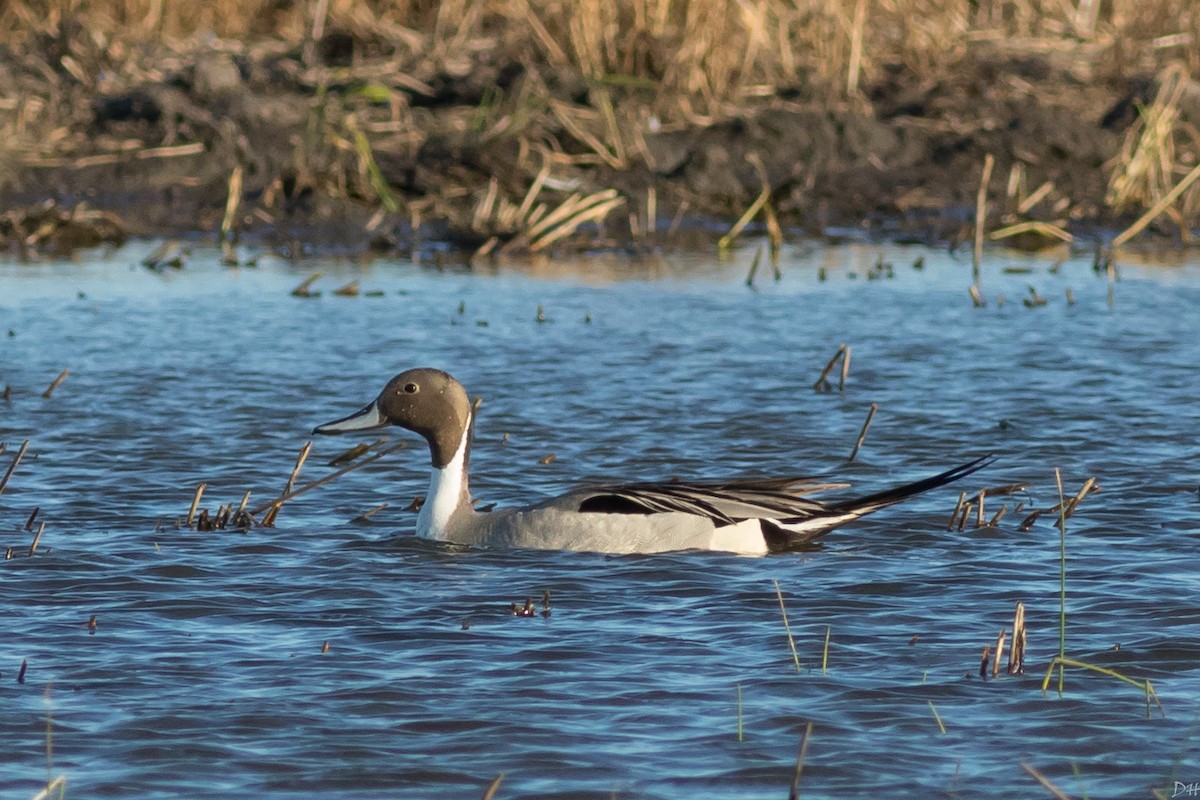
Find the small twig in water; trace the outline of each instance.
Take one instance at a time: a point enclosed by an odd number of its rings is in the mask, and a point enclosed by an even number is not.
[[[947,531],[951,531],[954,529],[959,517],[959,515],[966,503],[967,492],[962,491],[953,512],[946,529]]]
[[[742,699],[742,692],[741,683],[736,683],[737,705],[737,738],[738,742],[743,742],[743,722]]]
[[[1026,763],[1022,762],[1021,765],[1022,769],[1047,790],[1058,800],[1071,800],[1070,796],[1066,794],[1035,768]]]
[[[280,504],[342,476],[349,472],[367,465],[391,453],[407,447],[408,442],[402,442],[379,451],[370,457],[350,465],[274,499],[251,510],[250,515],[255,516],[277,504]]]
[[[290,496],[296,480],[312,448],[312,442],[308,441],[301,449],[296,462],[283,491],[283,497]],[[273,526],[284,501],[283,499],[278,499],[270,508],[261,524],[268,527]]]
[[[1003,656],[1005,646],[1007,631],[1003,628],[999,633],[997,640],[995,653],[994,654],[991,673],[993,678],[997,677],[999,673],[1001,660]]]
[[[489,785],[482,796],[482,800],[493,800],[506,774],[502,772],[497,775],[497,776]]]
[[[828,658],[831,630],[831,626],[827,626],[826,633],[824,641],[822,657],[822,675],[826,674]]]
[[[24,440],[16,455],[4,474],[3,478],[0,478],[0,493],[3,493],[11,477],[26,451],[29,444],[29,440]]]
[[[188,527],[192,527],[196,511],[206,487],[206,483],[200,483],[197,487],[185,523]]]
[[[752,260],[749,272],[745,282],[747,287],[754,288],[754,279],[758,270],[763,253],[763,247],[760,245],[755,254]]]
[[[311,291],[311,286],[322,276],[322,272],[316,272],[307,278],[291,292],[292,296],[309,298],[319,296],[320,293],[315,293]]]
[[[846,344],[842,343],[822,371],[818,379],[813,385],[814,391],[828,391],[828,386],[827,377],[837,363],[839,359],[843,357],[847,348]]]
[[[42,394],[43,398],[50,399],[53,393],[66,379],[69,375],[69,370],[63,370],[51,383],[48,387]]]
[[[789,800],[798,800],[799,796],[799,788],[809,740],[813,727],[813,723],[809,721],[802,737],[792,781],[789,792]]]
[[[794,662],[797,672],[801,672],[801,664],[788,620],[783,597],[778,580],[774,580],[774,583],[784,625]]]
[[[35,553],[42,535],[46,526],[46,522],[44,520],[40,525],[38,530],[35,535],[29,549],[28,554],[31,558]]]
[[[1060,531],[1060,596],[1059,661],[1065,660],[1066,599],[1066,526],[1065,505],[1063,495],[1063,488],[1060,469],[1056,468],[1055,473],[1059,497]],[[1058,692],[1061,697],[1063,691],[1064,675],[1064,668],[1060,663]]]
[[[1025,608],[1023,603],[1018,601],[1015,608],[1013,626],[1013,637],[1007,669],[1007,673],[1011,675],[1018,674],[1023,674],[1023,662],[1026,638],[1025,615]]]
[[[871,403],[868,413],[852,451],[849,457],[848,461],[853,462],[865,440],[870,426],[878,407],[878,403]],[[847,355],[849,351],[847,348]]]
[[[350,521],[353,523],[364,523],[369,521],[370,517],[382,510],[388,507],[389,503],[382,503],[367,511],[355,517]]]
[[[936,708],[931,700],[927,701],[934,718],[938,725],[940,731],[943,735],[947,733],[947,730]]]
[[[973,279],[974,283],[977,287],[980,281],[982,254],[986,213],[987,189],[994,166],[994,156],[989,152],[985,157],[977,198],[975,220],[975,230],[973,256]]]

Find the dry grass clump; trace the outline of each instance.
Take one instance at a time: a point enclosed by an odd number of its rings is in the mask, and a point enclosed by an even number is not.
[[[1186,234],[1188,225],[1200,208],[1200,185],[1183,186],[1181,181],[1196,164],[1196,157],[1200,150],[1200,119],[1187,120],[1181,106],[1189,93],[1200,99],[1200,86],[1192,81],[1183,62],[1170,64],[1159,76],[1157,94],[1149,105],[1139,108],[1139,119],[1129,130],[1113,171],[1108,190],[1107,203],[1117,211],[1153,208],[1178,188],[1182,190],[1176,200],[1162,209]]]
[[[1178,63],[1117,163],[1109,202],[1118,210],[1151,207],[1179,181],[1181,167],[1200,158],[1200,143],[1170,107],[1200,69],[1200,7],[1191,0],[1148,0],[1135,4],[1077,0],[450,0],[213,0],[203,4],[161,0],[14,0],[0,5],[0,40],[16,65],[0,95],[0,173],[59,164],[74,168],[149,159],[177,184],[236,186],[257,201],[239,205],[231,195],[225,216],[210,222],[226,238],[236,238],[239,215],[269,224],[308,193],[355,200],[418,225],[434,217],[464,220],[482,244],[493,238],[528,249],[553,242],[534,226],[560,208],[563,236],[580,223],[599,224],[620,205],[610,194],[613,173],[648,167],[663,176],[677,169],[647,142],[657,134],[709,126],[766,109],[793,111],[801,107],[873,116],[883,94],[985,91],[963,83],[961,63],[997,62],[990,89],[1036,105],[1100,81],[1116,85]],[[923,131],[986,138],[989,97],[962,107],[981,118],[965,121],[931,100],[905,124]],[[1039,203],[1068,199],[1027,192],[1012,172],[1013,223],[1045,225],[1056,236],[1067,205],[1034,219],[1027,212]],[[290,164],[260,159],[258,142],[301,129]],[[98,96],[130,105],[131,121],[107,130],[93,104]],[[811,179],[772,160],[766,210],[773,216],[779,183]],[[1192,190],[1168,210],[1181,225],[1200,212],[1200,194]],[[728,166],[752,195],[760,186],[739,152]],[[1009,62],[1038,63],[1053,76],[1035,85]],[[252,104],[222,97],[230,81],[255,87]],[[997,153],[999,170],[1037,159]],[[143,111],[155,135],[141,136],[132,128]],[[186,100],[169,94],[186,86]]]
[[[374,44],[363,53],[396,56],[420,81],[440,71],[464,77],[481,55],[503,53],[531,67],[579,75],[595,87],[606,85],[641,92],[655,113],[679,120],[720,117],[749,99],[788,90],[817,90],[832,98],[852,96],[886,64],[933,76],[979,40],[1072,56],[1082,43],[1101,50],[1110,69],[1139,70],[1161,58],[1182,58],[1186,69],[1200,72],[1200,10],[1189,0],[1147,0],[1136,4],[1039,0],[926,0],[816,0],[812,2],[712,0],[452,0],[436,3],[399,0],[328,0],[282,3],[272,0],[214,0],[208,3],[169,3],[164,0],[14,0],[0,8],[0,35],[10,39],[30,29],[43,36],[88,36],[103,48],[117,35],[150,42],[186,40],[206,32],[237,39],[268,37],[295,44],[323,39],[309,54],[315,61],[337,62],[340,36]]]

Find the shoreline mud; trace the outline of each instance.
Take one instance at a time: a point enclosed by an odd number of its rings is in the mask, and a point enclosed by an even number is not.
[[[711,68],[697,67],[695,92],[687,92],[663,43],[632,23],[619,42],[633,54],[596,52],[624,68],[589,64],[578,41],[569,55],[537,15],[496,28],[486,25],[485,3],[458,4],[480,16],[446,31],[443,9],[424,30],[327,13],[320,30],[306,17],[272,35],[137,38],[79,15],[41,20],[35,35],[0,46],[0,175],[0,243],[13,256],[33,258],[133,236],[200,236],[287,249],[419,253],[428,241],[478,255],[663,244],[683,228],[714,238],[744,215],[762,230],[952,244],[972,238],[984,162],[993,160],[985,197],[988,231],[1029,250],[1076,238],[1101,243],[1176,189],[1200,160],[1200,84],[1191,78],[1200,11],[1163,29],[1185,26],[1178,47],[1136,41],[1113,20],[1111,34],[1007,36],[1004,24],[969,26],[935,53],[940,63],[914,66],[912,53],[870,51],[850,80],[800,63],[779,70],[780,53],[745,61],[740,78],[717,92]],[[1189,243],[1200,212],[1199,182],[1178,193],[1147,229],[1163,240]]]

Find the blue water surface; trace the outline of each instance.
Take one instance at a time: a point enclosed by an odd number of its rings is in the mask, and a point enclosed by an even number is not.
[[[254,267],[220,268],[215,252],[195,249],[182,270],[153,273],[138,264],[151,242],[63,263],[0,264],[0,411],[1,471],[25,439],[30,443],[0,502],[0,635],[0,797],[29,798],[61,774],[71,798],[476,798],[503,772],[496,798],[784,798],[809,724],[801,797],[1049,797],[1021,765],[1027,764],[1073,797],[1147,797],[1199,779],[1200,633],[1198,420],[1200,263],[1123,264],[1113,289],[1083,255],[1064,260],[990,253],[981,282],[986,308],[969,301],[970,265],[943,252],[898,246],[801,244],[784,249],[778,282],[764,264],[750,289],[744,279],[757,242],[725,259],[657,254],[441,270],[381,259],[290,263],[264,254]],[[1002,457],[984,472],[833,532],[817,548],[759,558],[695,552],[648,556],[459,549],[414,539],[411,502],[428,488],[428,454],[418,439],[401,451],[287,502],[273,527],[199,532],[182,525],[198,483],[209,513],[251,491],[250,508],[279,495],[312,426],[359,409],[393,373],[415,365],[446,368],[482,399],[472,461],[472,491],[485,503],[519,504],[592,479],[809,474],[850,481],[863,493],[922,477],[994,450]],[[1067,655],[1154,685],[1163,713],[1136,687],[1099,673],[1068,669],[1063,695],[1040,687],[1059,645],[1060,537],[1049,514],[1021,530],[1029,511],[1057,504],[1056,468],[1070,496],[1091,476],[1100,484],[1067,522]],[[1018,600],[1028,609],[1026,675],[979,678],[980,655],[1010,624]],[[986,526],[946,530],[959,493],[1018,483],[1028,489],[985,499]],[[353,438],[317,440],[298,483],[322,477]],[[853,354],[844,390],[813,391],[818,374],[842,342]],[[550,592],[551,616],[513,617],[508,606]],[[856,461],[846,461],[871,403],[879,407]],[[292,297],[291,288],[317,270],[316,298]],[[774,583],[778,581],[798,655],[797,671]],[[26,522],[46,523],[34,555]],[[63,369],[70,374],[48,399],[41,393]],[[352,280],[369,296],[332,295]]]

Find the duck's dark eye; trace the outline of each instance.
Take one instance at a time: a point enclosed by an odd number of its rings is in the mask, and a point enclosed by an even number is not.
[[[409,382],[403,388],[404,393],[412,394],[419,392],[419,387],[417,384]]]

